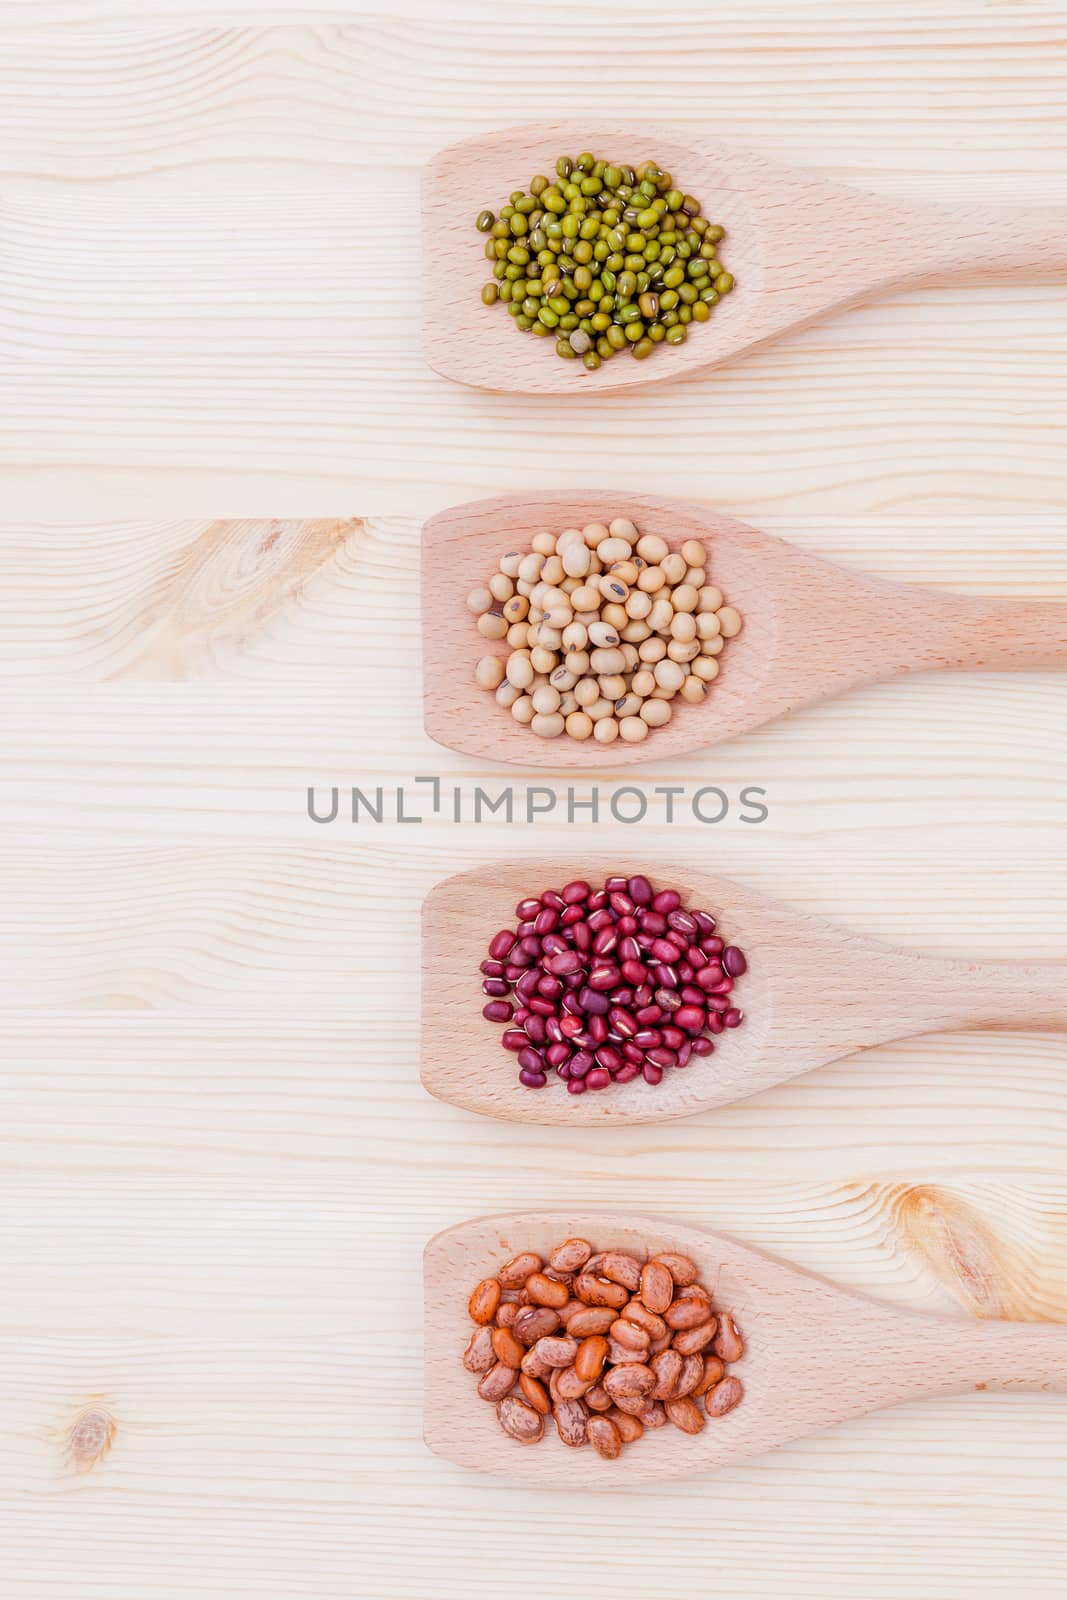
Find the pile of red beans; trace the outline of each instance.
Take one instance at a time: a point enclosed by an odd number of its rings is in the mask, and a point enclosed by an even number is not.
[[[705,911],[685,909],[680,893],[669,889],[657,892],[646,876],[609,876],[598,890],[581,880],[521,901],[516,908],[517,928],[498,931],[482,964],[485,1019],[505,1024],[502,1045],[517,1055],[520,1082],[531,1090],[545,1087],[553,1071],[574,1095],[641,1078],[658,1086],[666,1072],[714,1052],[714,1036],[740,1025],[744,1016],[731,999],[735,980],[747,970],[745,953],[716,935],[716,919]]]

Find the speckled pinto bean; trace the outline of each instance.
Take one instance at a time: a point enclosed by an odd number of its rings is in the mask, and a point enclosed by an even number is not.
[[[515,1369],[509,1368],[498,1362],[482,1378],[478,1386],[478,1392],[481,1398],[491,1403],[496,1403],[510,1393],[518,1379],[518,1373]]]
[[[493,1344],[493,1334],[488,1326],[478,1326],[472,1335],[463,1358],[464,1364],[468,1371],[480,1375],[488,1372],[497,1360]]]
[[[571,1239],[556,1248],[549,1259],[549,1266],[556,1271],[572,1274],[579,1272],[585,1265],[592,1254],[592,1247],[583,1239]]]
[[[583,1446],[587,1441],[587,1426],[588,1412],[579,1398],[571,1401],[563,1400],[556,1403],[553,1414],[560,1440],[566,1447],[577,1448]]]
[[[709,1417],[722,1417],[738,1405],[743,1397],[743,1387],[741,1381],[735,1376],[728,1376],[708,1390],[704,1397],[705,1411]]]
[[[550,1415],[553,1409],[549,1394],[543,1383],[524,1372],[520,1372],[519,1383],[523,1398],[536,1410],[543,1415]]]
[[[700,1432],[707,1418],[726,1416],[743,1398],[741,1381],[727,1372],[727,1363],[744,1355],[744,1341],[731,1314],[714,1307],[689,1258],[665,1254],[641,1262],[642,1252],[612,1249],[596,1253],[588,1240],[571,1238],[547,1252],[523,1251],[474,1286],[467,1305],[473,1328],[461,1359],[476,1380],[478,1396],[494,1405],[501,1430],[518,1444],[538,1443],[545,1435],[545,1419],[553,1419],[560,1445],[575,1449],[589,1442],[602,1458],[613,1460],[645,1434],[671,1424],[688,1435]]]
[[[655,1374],[656,1386],[651,1392],[654,1400],[663,1401],[673,1396],[683,1369],[683,1358],[678,1352],[668,1348],[652,1358],[649,1363],[650,1370]]]
[[[677,1253],[661,1252],[654,1258],[655,1262],[667,1268],[675,1285],[679,1288],[687,1288],[695,1283],[698,1275],[696,1266],[690,1259]]]
[[[501,1269],[497,1276],[500,1285],[504,1290],[521,1288],[532,1274],[541,1271],[543,1263],[541,1257],[532,1252],[524,1252],[514,1258]]]
[[[609,1251],[604,1254],[599,1271],[599,1275],[623,1286],[632,1294],[639,1289],[641,1278],[641,1266],[633,1257],[621,1252]]]
[[[679,1354],[686,1356],[702,1352],[711,1342],[715,1335],[717,1323],[717,1318],[712,1318],[692,1328],[677,1332],[672,1346]]]
[[[523,1444],[536,1443],[542,1438],[544,1430],[544,1416],[518,1397],[507,1397],[500,1400],[497,1409],[498,1418],[503,1429],[510,1437]]]
[[[664,1319],[669,1327],[676,1332],[694,1328],[708,1320],[708,1304],[701,1297],[693,1299],[677,1299],[665,1312]]]
[[[622,1318],[636,1325],[647,1333],[650,1341],[661,1339],[670,1332],[661,1317],[652,1312],[638,1299],[632,1298],[620,1314]]]
[[[608,1340],[601,1335],[593,1335],[584,1339],[577,1352],[574,1364],[579,1378],[591,1384],[599,1380],[607,1360],[609,1348]]]
[[[654,1260],[647,1263],[642,1269],[640,1283],[641,1300],[649,1312],[660,1314],[667,1310],[671,1303],[674,1293],[674,1281],[667,1265],[663,1261]]]
[[[526,1353],[524,1346],[517,1340],[509,1329],[498,1325],[491,1334],[492,1346],[498,1361],[511,1368],[518,1370]]]
[[[704,1415],[694,1401],[689,1396],[665,1400],[664,1408],[669,1421],[684,1432],[690,1434],[698,1434],[705,1425]]]
[[[560,1324],[559,1314],[548,1307],[527,1306],[519,1309],[512,1327],[515,1337],[526,1347],[533,1347],[539,1339],[555,1333]]]
[[[616,1319],[615,1308],[587,1306],[577,1301],[580,1309],[566,1318],[567,1333],[573,1337],[586,1339],[591,1336],[606,1334],[611,1328]]]
[[[501,1287],[497,1279],[484,1279],[476,1286],[470,1297],[468,1308],[471,1319],[477,1324],[487,1325],[493,1322],[501,1299]]]
[[[558,1310],[567,1304],[570,1298],[567,1286],[550,1279],[540,1272],[535,1272],[526,1280],[525,1289],[533,1303]]]
[[[586,1425],[587,1438],[601,1457],[610,1460],[618,1458],[622,1451],[622,1440],[618,1431],[614,1424],[607,1416],[597,1415],[589,1418]]]
[[[604,1277],[594,1276],[582,1273],[574,1282],[575,1296],[589,1306],[610,1307],[620,1310],[629,1301],[629,1294],[623,1286]]]
[[[728,1363],[738,1361],[744,1353],[744,1342],[730,1314],[723,1313],[718,1320],[718,1329],[713,1345],[714,1352],[722,1361]]]

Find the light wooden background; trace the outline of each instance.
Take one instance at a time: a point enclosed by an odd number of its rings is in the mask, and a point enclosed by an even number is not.
[[[918,293],[855,311],[722,373],[638,395],[560,405],[453,390],[420,364],[415,302],[382,294],[381,263],[393,248],[415,284],[417,167],[443,141],[588,103],[685,124],[889,193],[1067,205],[1067,10],[1047,4],[606,5],[345,7],[38,0],[0,5],[0,876],[0,1534],[5,1592],[24,1600],[345,1597],[448,1600],[517,1583],[534,1542],[553,1558],[553,1586],[609,1600],[625,1589],[804,1600],[1060,1596],[1067,1578],[1067,1397],[983,1396],[899,1409],[714,1478],[586,1500],[512,1489],[431,1459],[420,1443],[420,1249],[428,1234],[470,1214],[520,1205],[625,1204],[706,1224],[892,1301],[971,1316],[1067,1317],[1067,1043],[1053,1036],[947,1036],[879,1050],[730,1109],[665,1127],[590,1133],[496,1125],[427,1100],[416,1080],[417,916],[424,889],[457,866],[519,849],[552,858],[559,827],[313,826],[304,813],[306,785],[391,785],[432,772],[470,792],[523,774],[475,768],[426,742],[419,717],[417,543],[420,518],[458,498],[531,486],[610,483],[703,498],[819,552],[878,573],[986,593],[1067,597],[1067,292],[1062,285]],[[764,786],[772,816],[763,827],[659,825],[581,831],[605,861],[616,846],[706,864],[880,935],[943,952],[1067,957],[1067,728],[1063,679],[1050,675],[903,682],[818,709],[644,781]]]

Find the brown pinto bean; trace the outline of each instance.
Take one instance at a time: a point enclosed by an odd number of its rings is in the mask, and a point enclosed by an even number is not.
[[[725,1369],[721,1360],[713,1355],[704,1355],[703,1360],[703,1373],[699,1382],[691,1392],[694,1398],[701,1397],[723,1377]]]
[[[699,1383],[703,1375],[704,1363],[703,1357],[698,1354],[683,1357],[683,1367],[676,1386],[673,1398],[682,1398],[690,1395]]]
[[[519,1382],[522,1393],[527,1402],[542,1415],[549,1415],[552,1409],[552,1403],[548,1392],[543,1383],[524,1372],[520,1372]]]
[[[607,1333],[616,1319],[615,1309],[608,1307],[586,1306],[581,1302],[574,1302],[579,1308],[573,1315],[566,1317],[567,1334],[579,1338],[584,1338],[594,1335],[602,1335]]]
[[[616,1407],[626,1413],[639,1417],[643,1416],[652,1402],[648,1397],[619,1395],[615,1403]]]
[[[642,1436],[644,1429],[640,1419],[614,1407],[608,1415],[609,1420],[613,1422],[624,1444],[633,1443]]]
[[[687,1397],[666,1400],[664,1407],[668,1420],[684,1432],[691,1434],[698,1434],[706,1424],[704,1416],[694,1401]]]
[[[666,1400],[674,1395],[683,1367],[683,1357],[672,1349],[661,1352],[650,1360],[649,1366],[656,1378],[656,1385],[652,1392],[652,1397],[658,1401]]]
[[[703,1350],[712,1340],[716,1333],[717,1321],[713,1316],[711,1319],[694,1327],[675,1334],[673,1348],[684,1356],[695,1354]]]
[[[620,1455],[622,1448],[622,1441],[616,1426],[606,1416],[601,1415],[590,1417],[587,1421],[586,1430],[589,1441],[600,1456],[606,1459],[615,1459]]]
[[[668,1269],[675,1285],[681,1288],[687,1287],[695,1283],[697,1278],[697,1268],[691,1260],[683,1255],[671,1252],[660,1252],[654,1259]]]
[[[584,1397],[585,1404],[595,1412],[605,1412],[612,1408],[612,1400],[602,1385],[598,1383],[588,1390]]]
[[[567,1304],[571,1297],[567,1286],[547,1277],[542,1273],[538,1272],[531,1275],[524,1288],[533,1303],[553,1308],[557,1311]]]
[[[648,1399],[656,1385],[655,1375],[647,1366],[634,1363],[625,1363],[614,1367],[604,1376],[603,1385],[607,1392],[616,1403],[624,1396],[640,1396]]]
[[[574,1448],[582,1446],[586,1443],[587,1413],[581,1399],[558,1402],[553,1409],[553,1415],[561,1442],[565,1445]]]
[[[541,1338],[555,1333],[560,1323],[559,1314],[552,1309],[545,1307],[521,1307],[518,1312],[512,1330],[519,1341],[528,1347],[532,1347]]]
[[[704,1406],[708,1416],[717,1418],[725,1415],[739,1404],[743,1396],[743,1386],[740,1379],[730,1376],[723,1379],[709,1390],[704,1397]]]
[[[601,1268],[606,1252],[599,1252],[591,1256],[586,1262],[583,1269],[587,1273],[595,1275],[600,1273]]]
[[[641,1299],[650,1312],[658,1314],[665,1312],[670,1305],[674,1296],[674,1281],[668,1268],[663,1262],[655,1259],[643,1266],[640,1279]]]
[[[604,1277],[583,1273],[575,1281],[573,1285],[575,1296],[586,1304],[592,1306],[608,1306],[620,1309],[629,1301],[629,1294],[625,1287]]]
[[[732,1317],[724,1312],[718,1319],[718,1330],[713,1345],[714,1352],[723,1362],[733,1362],[739,1360],[744,1352],[744,1341]]]
[[[550,1384],[550,1391],[557,1400],[568,1401],[582,1398],[592,1385],[591,1381],[580,1377],[573,1365],[565,1368],[555,1369]]]
[[[700,1325],[708,1320],[708,1307],[705,1301],[698,1299],[681,1300],[677,1298],[665,1313],[665,1320],[670,1328],[676,1331],[683,1331]]]
[[[576,1354],[574,1364],[578,1376],[584,1381],[593,1383],[599,1380],[608,1357],[609,1348],[608,1341],[601,1335],[591,1335],[583,1340]]]
[[[621,1344],[615,1338],[609,1337],[608,1365],[615,1366],[632,1362],[644,1362],[647,1358],[647,1352],[639,1352]]]
[[[651,1341],[650,1348],[650,1356],[654,1356],[671,1347],[674,1336],[672,1330],[666,1329],[665,1333],[659,1338],[655,1338]]]
[[[463,1363],[467,1370],[476,1374],[484,1374],[497,1362],[493,1346],[491,1329],[485,1326],[480,1326],[473,1332],[463,1356]]]
[[[674,1299],[682,1301],[698,1299],[710,1306],[711,1298],[709,1291],[702,1284],[696,1283],[691,1285],[678,1288]]]
[[[558,1246],[550,1253],[549,1266],[558,1272],[573,1273],[580,1271],[586,1264],[592,1254],[592,1246],[585,1240],[578,1238],[571,1238]]]
[[[498,1362],[494,1367],[484,1374],[478,1385],[478,1393],[481,1398],[495,1404],[509,1394],[519,1375],[516,1370]]]
[[[502,1287],[506,1289],[519,1289],[523,1287],[527,1278],[542,1268],[542,1258],[533,1252],[528,1251],[519,1254],[502,1267],[497,1276]]]
[[[591,1308],[586,1307],[584,1303],[572,1297],[565,1306],[560,1309],[559,1314],[560,1319],[565,1326],[572,1317],[576,1316],[580,1312],[587,1311]]]
[[[479,1282],[472,1293],[468,1305],[469,1315],[474,1322],[480,1325],[487,1325],[494,1320],[501,1296],[501,1286],[495,1278],[487,1278]]]
[[[538,1340],[533,1349],[533,1354],[548,1367],[564,1367],[572,1364],[579,1348],[578,1342],[570,1337],[558,1336],[548,1336]]]
[[[634,1293],[639,1289],[641,1281],[641,1265],[635,1258],[623,1252],[609,1251],[604,1253],[599,1275],[625,1287],[630,1293]]]
[[[503,1430],[511,1437],[521,1443],[525,1444],[538,1442],[542,1438],[544,1430],[544,1419],[540,1413],[518,1397],[502,1398],[497,1407],[497,1416]]]
[[[514,1369],[519,1369],[526,1352],[524,1347],[507,1328],[497,1327],[491,1335],[492,1346],[498,1361]]]
[[[573,1273],[566,1273],[558,1271],[550,1266],[546,1266],[543,1270],[543,1276],[551,1281],[560,1283],[569,1288],[572,1282],[574,1275]]]
[[[641,1418],[642,1424],[645,1429],[658,1429],[667,1425],[667,1418],[662,1404],[653,1400],[648,1406]]]
[[[623,1317],[614,1322],[610,1331],[611,1337],[625,1348],[637,1352],[641,1359],[646,1359],[651,1342],[648,1333],[636,1324]]]
[[[666,1324],[660,1316],[648,1310],[640,1299],[632,1298],[620,1313],[624,1318],[642,1328],[648,1333],[650,1340],[660,1338],[669,1333]]]
[[[502,1302],[498,1308],[496,1316],[497,1325],[502,1328],[512,1329],[521,1308],[515,1302]]]
[[[521,1371],[540,1381],[547,1381],[554,1370],[540,1355],[536,1345],[525,1352],[521,1365]]]

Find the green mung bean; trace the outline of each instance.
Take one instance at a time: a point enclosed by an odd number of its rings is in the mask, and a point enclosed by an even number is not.
[[[703,216],[701,202],[676,185],[674,177],[650,159],[635,166],[610,163],[587,151],[559,156],[552,177],[537,173],[526,190],[516,188],[497,212],[486,208],[475,219],[496,279],[480,290],[484,304],[505,303],[519,330],[553,338],[558,355],[593,370],[627,347],[635,359],[646,359],[658,343],[683,343],[688,323],[709,321],[713,305],[734,287],[734,276],[723,268],[717,248],[726,231]]]

